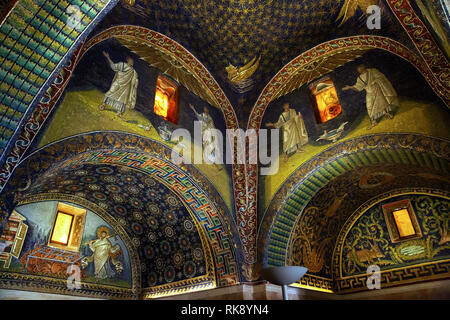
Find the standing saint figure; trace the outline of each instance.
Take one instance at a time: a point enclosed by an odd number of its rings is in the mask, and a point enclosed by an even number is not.
[[[369,130],[377,125],[377,120],[386,115],[389,119],[393,119],[392,108],[393,105],[397,104],[397,94],[390,81],[386,77],[385,75],[376,69],[372,68],[367,69],[365,65],[358,65],[357,70],[360,75],[357,80],[356,84],[353,86],[344,86],[343,91],[350,90],[361,91],[366,90],[366,105],[371,124],[367,129]]]
[[[86,268],[89,263],[94,262],[95,274],[95,278],[100,279],[104,279],[114,277],[115,273],[110,264],[110,259],[116,270],[120,274],[123,270],[123,266],[121,262],[118,258],[118,256],[122,256],[123,254],[119,244],[113,245],[109,239],[110,238],[109,231],[108,227],[99,227],[97,230],[98,239],[93,240],[87,243],[90,249],[94,253],[90,256],[82,258],[82,268]]]
[[[266,126],[268,127],[281,128],[283,137],[283,144],[284,160],[287,161],[290,153],[297,152],[304,152],[302,146],[308,143],[308,134],[301,113],[297,113],[295,109],[291,109],[289,103],[284,103],[282,107],[283,111],[279,118],[278,123],[267,123]]]
[[[138,80],[138,75],[134,68],[134,61],[132,57],[127,57],[125,62],[114,63],[107,52],[102,52],[107,59],[111,68],[115,73],[115,75],[110,88],[108,92],[105,94],[102,105],[98,106],[100,110],[104,110],[107,106],[111,106],[116,110],[119,117],[122,117],[126,109],[127,108],[134,109],[135,107],[137,94]]]
[[[205,106],[201,114],[197,112],[194,106],[191,103],[190,106],[197,118],[201,123],[202,127],[203,147],[204,150],[212,150],[206,156],[211,163],[215,163],[216,166],[219,171],[224,169],[216,163],[217,157],[220,155],[216,155],[216,151],[220,150],[219,143],[216,139],[216,137],[211,130],[216,130],[215,126],[214,121],[210,115],[207,107]]]

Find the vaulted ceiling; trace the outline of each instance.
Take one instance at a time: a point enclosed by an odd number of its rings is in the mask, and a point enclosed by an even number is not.
[[[122,2],[114,8],[98,26],[93,34],[112,26],[122,24],[140,25],[159,32],[177,41],[191,52],[203,63],[216,79],[231,101],[241,121],[246,119],[261,90],[280,69],[294,58],[308,49],[328,40],[356,34],[372,34],[381,35],[395,39],[412,47],[408,37],[383,1],[375,0],[354,1],[302,0],[289,1],[285,0],[270,1],[262,0],[187,0],[135,1],[132,6]],[[259,67],[251,78],[256,82],[252,89],[244,94],[235,91],[227,78],[226,66],[232,65],[238,68],[260,57]],[[368,30],[366,22],[364,8],[371,4],[379,4],[382,9],[382,28],[378,30]]]
[[[20,0],[4,21],[9,6],[0,5],[0,188],[6,187],[0,200],[1,223],[20,197],[60,194],[64,197],[45,200],[62,200],[74,195],[89,203],[98,202],[100,209],[109,210],[127,230],[136,243],[145,245],[139,252],[141,260],[148,260],[150,267],[143,271],[143,286],[162,285],[174,276],[180,280],[208,274],[207,254],[196,260],[195,253],[200,253],[202,233],[190,233],[191,218],[196,217],[208,237],[218,285],[236,284],[243,276],[248,280],[256,280],[252,268],[258,259],[270,265],[283,265],[288,255],[289,239],[297,219],[306,208],[331,201],[329,190],[340,190],[343,194],[335,192],[336,204],[349,215],[359,205],[377,193],[387,192],[401,186],[448,188],[449,180],[438,175],[448,173],[448,142],[425,136],[414,136],[413,143],[402,136],[363,136],[312,157],[286,178],[268,208],[258,207],[258,166],[236,165],[232,166],[235,207],[231,213],[212,183],[193,166],[179,168],[169,161],[171,149],[155,141],[123,132],[91,132],[65,139],[36,151],[33,141],[54,109],[75,69],[88,50],[106,39],[113,38],[144,61],[175,79],[190,91],[223,112],[227,128],[246,127],[259,128],[265,109],[269,103],[361,56],[374,48],[364,35],[377,36],[381,49],[396,48],[390,51],[416,66],[437,94],[449,98],[448,63],[432,40],[430,33],[415,32],[417,39],[412,35],[421,20],[397,19],[385,0],[106,0],[66,1]],[[167,231],[171,247],[183,253],[183,260],[194,260],[195,268],[186,273],[179,262],[175,273],[164,274],[170,263],[166,260],[160,267],[152,265],[155,251],[158,257],[167,254],[167,249],[153,245],[150,240],[152,209],[141,203],[160,203],[166,213],[176,207],[176,216],[162,216],[158,221]],[[370,30],[367,26],[366,8],[374,3],[382,8],[381,29]],[[83,16],[81,30],[66,30],[70,5],[80,6]],[[184,249],[179,240],[187,233],[193,249]],[[441,154],[416,156],[428,149],[443,150]],[[340,226],[331,220],[337,211],[330,209],[328,222],[331,227]],[[349,201],[351,192],[359,192],[361,197]],[[259,111],[252,113],[253,124],[248,119],[254,104]],[[244,75],[229,76],[242,67]],[[414,26],[408,29],[400,24],[406,22]],[[159,189],[157,193],[149,192],[149,186]],[[62,168],[70,160],[74,167]],[[110,159],[123,160],[129,167]],[[154,239],[164,239],[162,231]],[[181,222],[189,221],[187,230]],[[347,36],[346,41],[333,40]],[[171,197],[179,190],[179,198]]]

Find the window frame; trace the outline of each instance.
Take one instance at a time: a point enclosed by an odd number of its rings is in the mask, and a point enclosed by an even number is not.
[[[173,124],[177,125],[179,116],[179,86],[173,81],[162,75],[159,75],[156,82],[155,97],[153,103],[153,111],[156,115]],[[166,117],[157,113],[155,109],[156,103],[156,94],[159,89],[163,94],[167,91],[164,87],[173,89],[174,93],[170,96],[166,95],[168,99],[168,111]]]
[[[68,246],[69,243],[71,239],[73,226],[75,218],[75,215],[71,214],[72,213],[65,212],[61,210],[57,210],[54,221],[51,234],[50,233],[49,243],[51,244],[55,244],[64,246]],[[53,240],[52,239],[55,231],[56,225],[56,223],[60,214],[67,215],[71,217],[71,220],[69,229],[68,233],[67,242],[65,243]]]
[[[402,200],[386,204],[382,206],[383,211],[385,219],[388,229],[391,240],[394,243],[396,243],[409,240],[422,238],[422,232],[419,224],[417,218],[416,214],[413,208],[409,199],[404,199],[406,200]],[[396,221],[394,216],[394,212],[406,209],[408,213],[410,220],[415,232],[413,235],[405,236],[400,236],[400,232]]]
[[[47,246],[54,248],[75,252],[79,252],[83,234],[86,221],[87,210],[83,208],[74,205],[58,202],[55,212],[55,216],[51,232],[48,239]],[[71,225],[70,232],[67,244],[62,244],[52,240],[54,230],[59,213],[70,215],[73,217]]]
[[[329,76],[325,76],[314,82],[308,86],[309,95],[311,103],[312,104],[316,122],[319,125],[324,125],[331,121],[332,121],[340,117],[343,113],[343,107],[339,93],[336,86],[334,80]],[[332,118],[327,120],[323,120],[320,114],[320,109],[318,104],[317,97],[320,93],[314,92],[317,88],[319,84],[329,82],[330,82],[335,91],[338,102],[340,108],[340,112]]]

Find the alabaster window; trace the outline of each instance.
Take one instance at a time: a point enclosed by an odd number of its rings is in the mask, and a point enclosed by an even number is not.
[[[56,218],[52,232],[50,243],[54,244],[58,244],[66,246],[68,243],[71,234],[71,230],[73,225],[74,215],[61,212],[57,212]]]
[[[159,75],[157,82],[157,86],[155,95],[154,112],[158,115],[162,117],[166,120],[177,125],[178,121],[178,87],[174,83],[167,79]]]
[[[387,225],[388,229],[392,242],[396,242],[418,238],[423,237],[417,219],[416,215],[412,206],[409,200],[403,200],[385,205],[383,205],[383,210]]]
[[[78,252],[80,246],[85,220],[86,210],[63,203],[58,203],[58,205],[52,230],[48,244],[51,247],[72,251]]]
[[[310,95],[314,109],[317,122],[321,124],[335,118],[342,113],[342,109],[341,104],[338,97],[337,92],[332,80],[328,77],[325,77],[309,86],[310,91]]]

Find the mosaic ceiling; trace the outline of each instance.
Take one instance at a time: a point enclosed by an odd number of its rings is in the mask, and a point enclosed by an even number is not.
[[[441,172],[435,170],[397,164],[368,167],[348,172],[340,176],[318,192],[311,200],[296,223],[291,238],[290,251],[288,261],[294,265],[303,265],[307,266],[311,274],[331,278],[331,268],[334,245],[337,237],[348,217],[365,202],[381,194],[404,188],[420,188],[429,187],[439,190],[447,190],[450,186],[450,179],[441,176]]]
[[[135,1],[133,6],[121,3],[112,10],[93,32],[94,34],[113,25],[122,24],[130,24],[141,25],[161,33],[175,40],[192,52],[210,71],[230,98],[240,118],[246,118],[260,91],[284,65],[306,50],[318,44],[331,39],[358,34],[372,34],[381,35],[397,39],[410,46],[409,40],[384,3],[377,1],[359,1],[362,7],[368,3],[379,3],[383,10],[381,30],[368,30],[363,12],[359,6],[350,5],[346,16],[341,15],[341,9],[348,5],[348,1],[304,1],[267,1],[263,0],[237,1],[225,1],[171,0],[159,1],[150,1]],[[249,79],[254,80],[254,84],[248,92],[241,94],[229,80],[226,68],[231,65],[237,68],[243,67],[249,63],[257,68]],[[251,63],[254,58],[259,62]]]
[[[96,19],[108,11],[108,6],[113,2],[107,1],[103,2],[91,1],[43,1],[21,0],[16,3],[12,12],[5,18],[0,27],[0,119],[0,151],[3,152],[11,138],[17,134],[16,130],[30,111],[29,107],[35,100],[37,96],[46,90],[55,77],[54,70],[63,62],[67,60],[78,45],[84,32],[92,29]],[[70,13],[74,10],[72,6],[79,8],[79,18],[77,27],[71,27],[70,20]],[[9,7],[0,7],[2,17]]]
[[[126,167],[86,165],[82,165],[75,169],[69,168],[50,171],[40,177],[26,193],[24,197],[28,198],[40,194],[64,194],[76,196],[96,204],[113,216],[128,233],[131,240],[138,250],[141,264],[143,287],[151,287],[205,275],[207,271],[205,256],[200,236],[193,220],[188,210],[173,192],[168,188],[149,176]]]
[[[282,0],[184,0],[106,1],[104,6],[94,1],[87,1],[81,6],[84,17],[82,23],[84,29],[93,32],[67,32],[62,24],[68,19],[67,9],[70,4],[82,5],[80,0],[62,1],[20,0],[16,9],[0,27],[0,83],[0,145],[1,159],[18,163],[23,154],[7,157],[10,146],[25,151],[34,137],[16,142],[25,120],[31,121],[30,130],[39,131],[46,118],[37,112],[30,114],[38,101],[51,102],[53,107],[58,97],[56,88],[68,77],[67,69],[58,74],[59,69],[84,37],[93,40],[100,32],[118,25],[137,25],[156,31],[178,42],[194,55],[207,69],[223,89],[230,101],[228,111],[221,107],[226,117],[234,116],[231,105],[235,108],[241,127],[246,126],[251,109],[265,86],[280,69],[296,57],[319,44],[336,38],[365,34],[391,38],[417,52],[413,44],[383,0],[298,0],[294,1]],[[28,197],[44,193],[74,195],[95,203],[107,210],[124,226],[132,240],[138,247],[143,270],[143,286],[155,286],[211,274],[207,261],[211,255],[201,246],[202,235],[193,228],[196,220],[190,219],[191,206],[181,204],[168,188],[142,173],[127,174],[132,170],[108,165],[84,164],[74,170],[55,169],[53,173],[42,176],[28,191]],[[369,172],[360,172],[351,166],[359,174],[367,173],[366,182],[378,184],[380,178],[384,188],[365,190],[367,197],[351,203],[346,196],[361,187],[355,179],[358,174],[346,173],[325,190],[319,172],[300,187],[290,200],[296,214],[321,203],[331,203],[342,198],[341,208],[352,208],[345,212],[350,214],[361,202],[378,193],[387,191],[397,182],[397,187],[408,185],[421,188],[421,181],[431,181],[433,185],[448,189],[448,179],[443,181],[433,169],[416,172],[397,163],[372,177]],[[208,233],[219,285],[235,284],[239,279],[237,264],[232,245],[240,241],[229,241],[233,232],[223,232],[219,215],[211,205],[202,222]],[[321,65],[327,73],[346,63],[366,54],[366,49],[360,48],[351,52],[346,51],[334,56]],[[287,252],[280,252],[280,244],[288,245],[287,232],[282,231],[283,240],[275,237],[265,263],[273,265],[284,264]],[[363,8],[377,3],[382,9],[382,25],[380,30],[368,30]],[[158,53],[142,47],[142,43],[117,39],[125,46],[150,64],[161,58]],[[271,218],[266,216],[256,217],[251,204],[239,204],[237,198],[237,213],[241,208],[252,214],[239,216],[237,220],[241,229],[243,218]],[[254,180],[244,170],[244,178],[249,185],[234,183],[235,195],[246,194]],[[357,161],[377,163],[378,152],[358,155]],[[302,73],[297,81],[303,85],[320,76],[312,73]],[[321,277],[330,277],[329,260],[322,269],[317,266],[315,274]],[[299,249],[288,257],[295,263],[311,263],[316,261],[294,260],[301,255]],[[245,226],[239,231],[246,241],[248,233],[252,236],[256,229]],[[243,243],[252,255],[246,261],[254,262],[254,242]],[[397,156],[387,156],[389,163],[403,162],[404,153]],[[295,219],[285,220],[281,214],[278,232],[288,221],[294,229]],[[277,98],[298,88],[293,86],[272,98]],[[335,238],[335,231],[323,229],[313,233],[327,232]],[[14,172],[16,176],[28,169],[23,166]],[[203,213],[203,202],[198,202],[198,213]],[[169,62],[169,67],[181,69],[178,64]],[[385,181],[384,177],[397,178],[396,182]],[[289,182],[295,175],[288,179],[283,188],[290,188]],[[52,81],[54,86],[42,98]],[[426,175],[421,180],[417,179],[418,172]],[[221,235],[216,242],[210,240],[217,234]],[[314,170],[305,166],[305,174]],[[236,178],[242,173],[235,167]],[[9,166],[7,170],[11,174],[15,167]],[[6,182],[10,176],[0,176]],[[15,196],[11,192],[5,201]],[[378,173],[383,169],[372,167]],[[337,194],[338,189],[348,191]],[[317,223],[319,228],[327,223]],[[302,199],[302,191],[308,195]],[[326,212],[335,215],[336,210]],[[207,74],[203,68],[199,73]],[[253,277],[245,275],[247,281]]]

